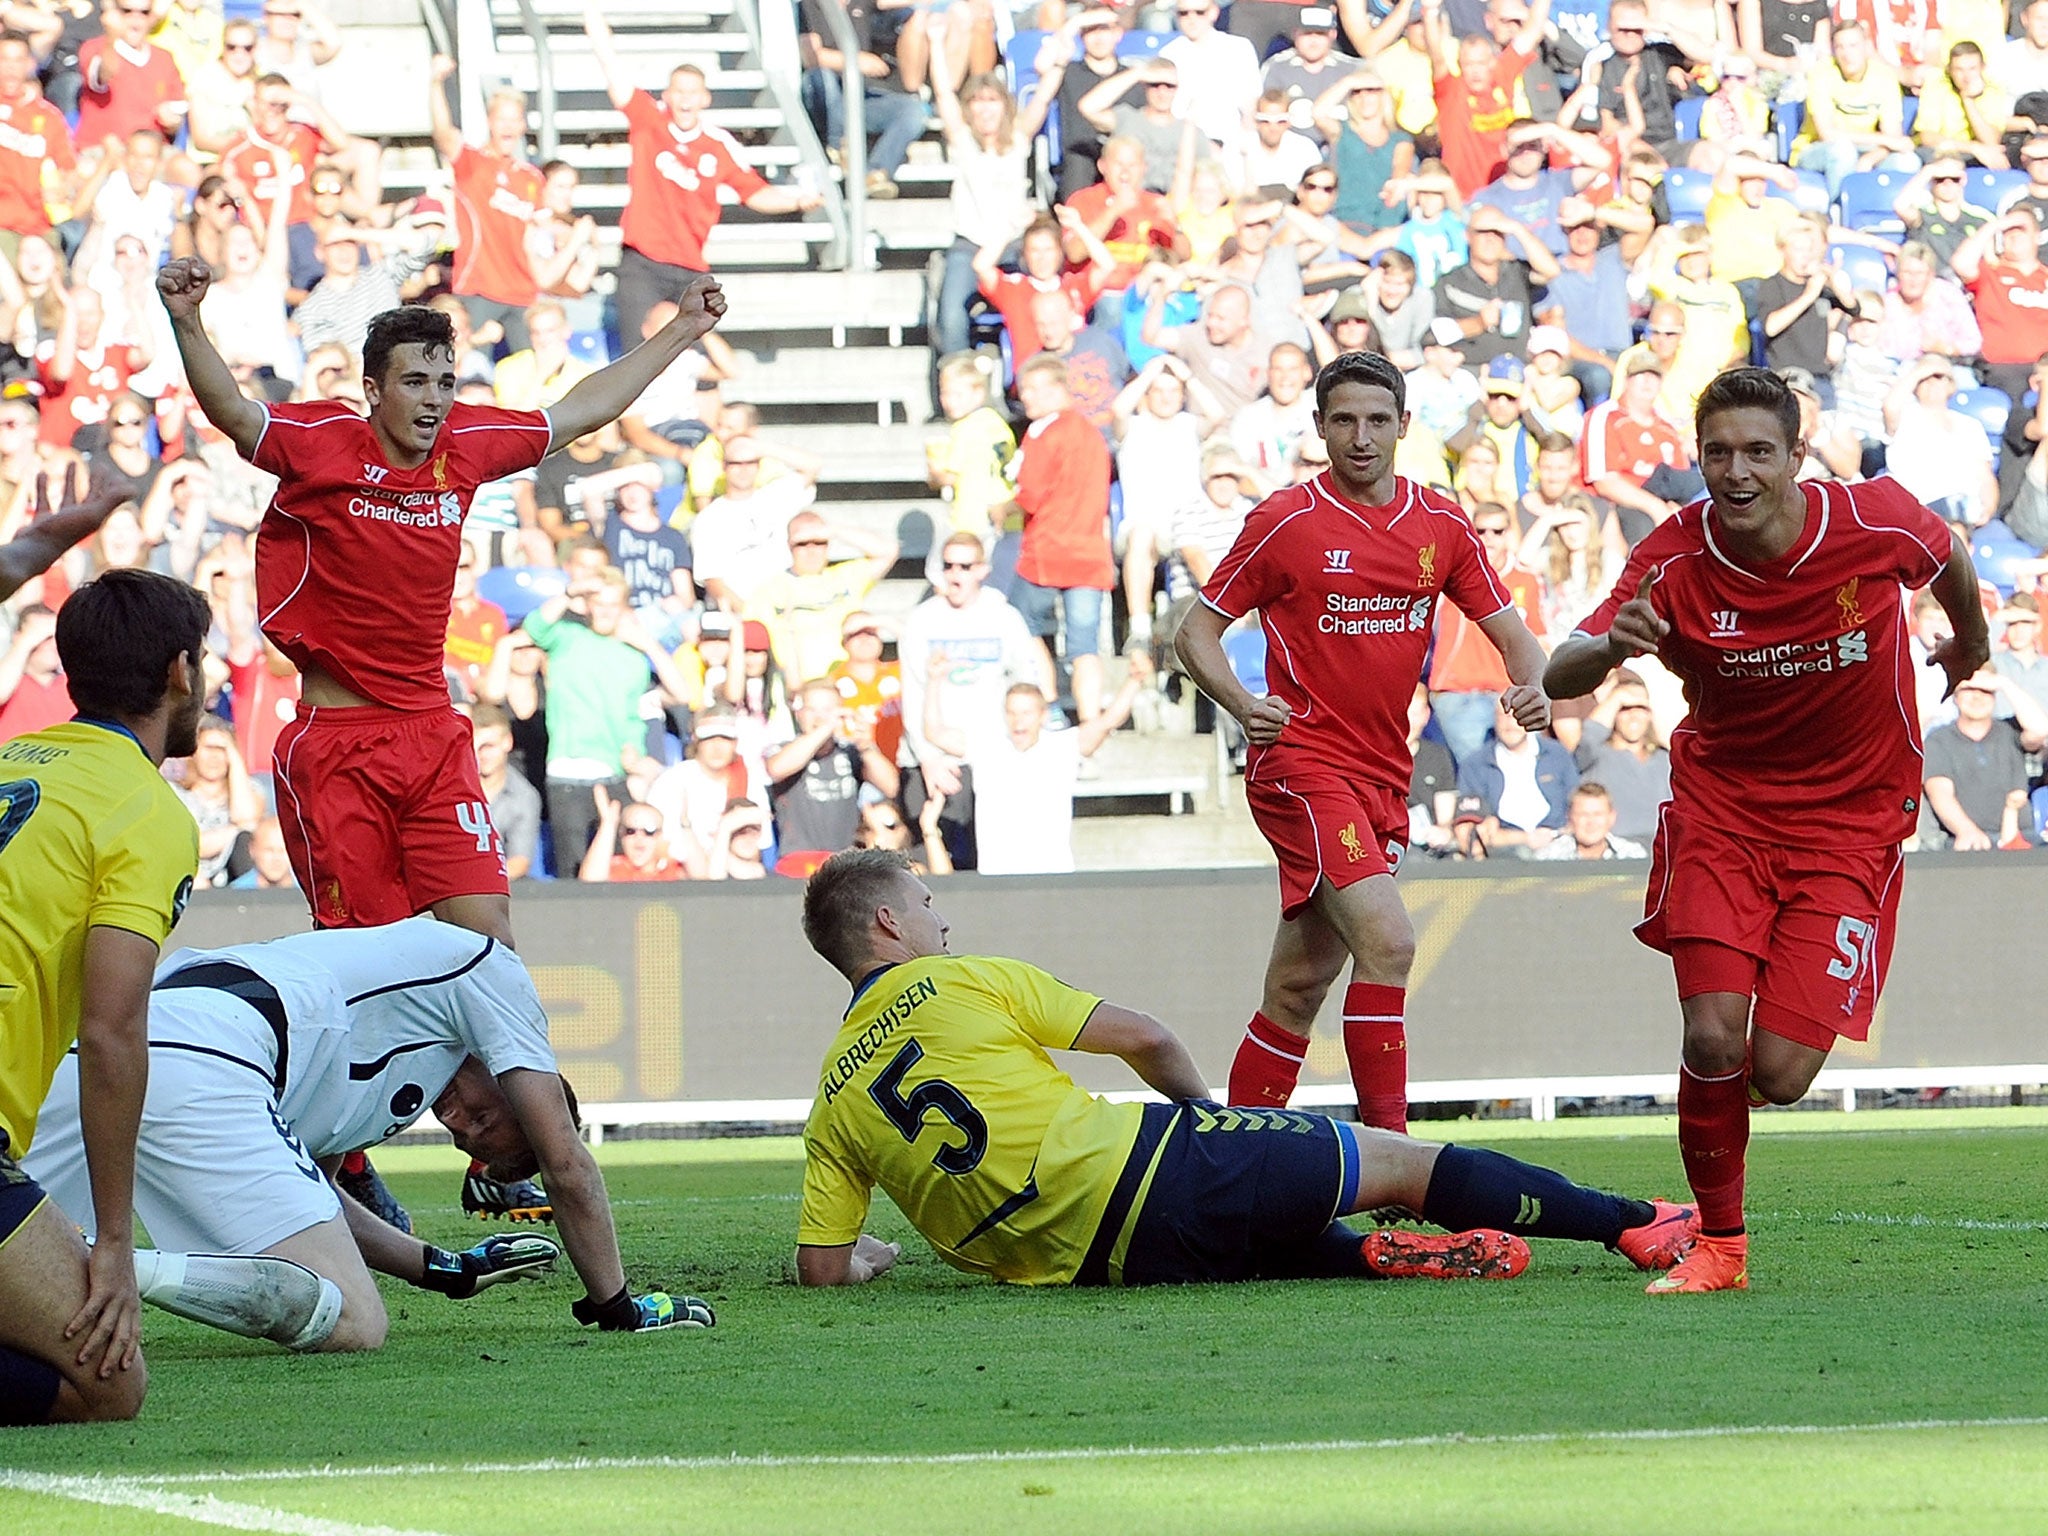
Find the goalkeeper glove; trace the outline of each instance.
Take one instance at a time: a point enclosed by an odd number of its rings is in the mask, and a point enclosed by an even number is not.
[[[572,1304],[572,1315],[583,1325],[597,1324],[602,1331],[647,1331],[677,1327],[701,1329],[713,1326],[716,1319],[709,1304],[699,1298],[656,1291],[636,1298],[623,1288],[616,1296],[604,1302],[593,1302],[587,1297]]]
[[[496,1235],[459,1254],[426,1244],[425,1274],[419,1286],[463,1300],[490,1286],[552,1270],[561,1251],[550,1239],[531,1235]]]

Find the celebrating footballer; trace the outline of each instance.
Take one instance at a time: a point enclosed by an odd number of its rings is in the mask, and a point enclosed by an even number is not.
[[[1702,1235],[1691,1255],[1648,1287],[1655,1294],[1747,1288],[1743,1187],[1751,1105],[1795,1103],[1812,1083],[1837,1038],[1867,1039],[1894,940],[1902,873],[1901,842],[1915,830],[1922,790],[1922,753],[1901,591],[1930,584],[1954,630],[1930,655],[1954,687],[1989,659],[1987,625],[1967,545],[1891,478],[1850,485],[1796,479],[1805,451],[1798,400],[1774,373],[1749,367],[1720,374],[1702,392],[1696,411],[1699,456],[1709,495],[1653,530],[1637,547],[1605,601],[1552,656],[1544,682],[1554,698],[1585,695],[1628,659],[1650,652],[1683,681],[1689,715],[1671,739],[1672,797],[1661,814],[1639,938],[1672,958],[1684,1024],[1678,1110],[1680,1151],[1700,1210]]]

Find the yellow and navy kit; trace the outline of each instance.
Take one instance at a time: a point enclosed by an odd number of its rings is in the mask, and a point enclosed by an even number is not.
[[[196,874],[200,838],[195,820],[132,734],[118,725],[76,720],[0,744],[0,1131],[13,1158],[27,1153],[41,1105],[61,1059],[78,1035],[87,931],[96,925],[131,931],[161,947],[182,912]]]
[[[1052,1062],[1047,1048],[1070,1048],[1100,1001],[1027,964],[1006,959],[939,955],[891,966],[864,980],[828,1053],[805,1136],[807,1154],[798,1242],[837,1247],[860,1236],[875,1185],[884,1189],[944,1260],[956,1267],[1019,1284],[1059,1284],[1075,1279],[1137,1140],[1143,1110],[1137,1103],[1113,1104],[1086,1093]]]

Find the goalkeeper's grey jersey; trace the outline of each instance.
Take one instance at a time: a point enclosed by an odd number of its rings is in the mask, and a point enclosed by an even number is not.
[[[529,973],[514,952],[484,935],[425,916],[380,927],[312,931],[269,941],[213,950],[178,950],[160,965],[151,1002],[151,1046],[200,1050],[237,1060],[272,1079],[279,1117],[318,1158],[379,1144],[412,1123],[438,1097],[468,1055],[476,1055],[495,1076],[513,1068],[556,1071],[546,1018]],[[178,973],[210,961],[228,961],[252,971],[277,990],[286,1026],[281,1032],[254,1005],[214,987],[165,987]]]

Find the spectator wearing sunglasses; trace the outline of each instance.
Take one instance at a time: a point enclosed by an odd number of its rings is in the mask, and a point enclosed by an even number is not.
[[[641,883],[677,881],[693,877],[685,864],[671,856],[675,836],[665,837],[662,813],[646,803],[616,800],[601,783],[591,790],[597,811],[597,829],[576,877],[585,883]]]

